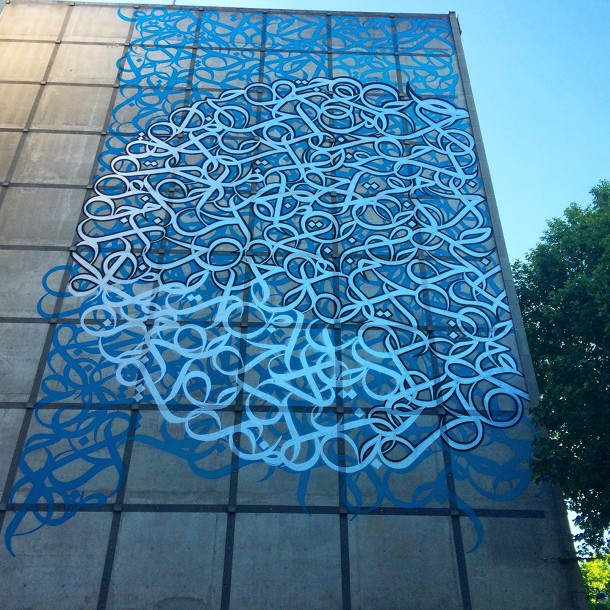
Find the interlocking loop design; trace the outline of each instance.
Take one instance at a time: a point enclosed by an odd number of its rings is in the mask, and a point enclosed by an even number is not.
[[[98,180],[93,198],[86,202],[75,257],[79,267],[70,284],[73,293],[89,297],[89,306],[82,311],[82,327],[98,340],[102,357],[116,365],[118,381],[153,399],[168,423],[180,423],[195,441],[224,440],[241,458],[301,472],[322,463],[345,472],[356,472],[370,465],[406,470],[439,438],[455,449],[467,450],[480,444],[486,427],[507,428],[519,421],[526,396],[511,348],[512,325],[496,258],[467,112],[444,100],[419,97],[411,92],[401,98],[395,88],[381,83],[364,84],[349,78],[317,78],[310,81],[280,81],[234,89],[174,111],[167,120],[154,123],[111,162],[112,173]],[[224,425],[221,410],[243,399],[244,417],[240,426]],[[439,408],[445,413],[431,432],[416,434],[418,418]],[[328,409],[339,402],[347,413],[338,420]]]

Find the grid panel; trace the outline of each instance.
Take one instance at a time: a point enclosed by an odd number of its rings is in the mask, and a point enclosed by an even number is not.
[[[112,161],[137,134],[185,102],[215,98],[222,91],[256,82],[272,85],[280,78],[349,77],[404,87],[408,81],[416,95],[443,98],[463,106],[463,91],[447,19],[365,18],[216,11],[136,10],[128,39],[132,43],[122,49],[101,42],[118,41],[126,31],[110,21],[106,33],[84,42],[78,24],[93,7],[80,6],[67,8],[57,47],[40,42],[15,50],[30,59],[29,83],[42,81],[22,133],[7,130],[11,161],[0,196],[1,218],[17,189],[36,189],[43,195],[59,188],[92,186],[97,177],[109,171]],[[81,337],[75,323],[84,305],[63,298],[71,271],[60,273],[59,299],[46,298],[43,318],[26,319],[32,328],[49,326],[32,389],[6,404],[6,408],[27,408],[8,475],[9,487],[19,476],[17,465],[24,443],[43,430],[47,446],[58,452],[55,434],[84,438],[81,456],[96,457],[87,447],[85,431],[100,422],[113,431],[102,451],[113,453],[114,484],[103,487],[106,502],[81,507],[81,512],[104,520],[108,541],[104,570],[92,569],[100,577],[99,607],[113,607],[123,590],[128,539],[158,511],[185,525],[186,531],[198,527],[196,520],[226,522],[226,529],[212,527],[219,556],[225,557],[221,593],[215,593],[215,602],[226,608],[240,598],[241,551],[246,515],[258,519],[267,512],[303,519],[302,508],[283,489],[282,476],[319,523],[333,523],[334,539],[325,541],[334,549],[341,565],[343,606],[348,608],[356,590],[361,594],[358,571],[352,564],[361,554],[351,537],[358,528],[348,522],[348,511],[382,513],[390,511],[409,528],[408,516],[441,518],[451,525],[450,541],[456,556],[455,590],[465,608],[471,604],[459,515],[476,516],[476,511],[456,500],[457,454],[446,448],[412,464],[435,475],[426,490],[403,484],[401,477],[408,475],[373,466],[354,478],[339,470],[336,493],[324,482],[310,484],[309,476],[279,471],[266,483],[278,485],[266,498],[256,488],[256,468],[242,468],[244,456],[251,455],[253,437],[244,415],[262,420],[275,416],[274,391],[260,392],[263,400],[255,401],[243,391],[220,396],[228,381],[200,368],[191,370],[197,380],[207,375],[214,401],[228,401],[220,416],[232,422],[234,431],[224,440],[225,454],[208,453],[205,443],[195,446],[164,424],[157,433],[148,434],[140,419],[157,418],[155,399],[140,382],[141,375],[158,376],[155,362],[142,360],[124,371],[123,386],[113,388],[112,367],[90,361],[97,345]],[[164,495],[162,485],[151,489],[139,450],[150,446],[198,473],[221,472],[203,500],[172,502],[173,489]],[[238,359],[261,362],[231,381],[254,388],[266,384],[262,369],[273,370],[272,362],[259,357],[279,342],[279,335],[260,340],[260,319],[253,310],[237,311],[225,321],[234,331],[235,343],[222,345]],[[377,406],[350,395],[346,377],[339,377],[328,390],[326,418],[344,435],[327,446],[326,460],[339,460],[344,468],[352,458],[345,431],[359,417]],[[108,108],[100,129],[101,114],[66,126],[45,121],[45,102],[56,91],[99,97],[99,111]],[[84,163],[99,153],[100,166],[63,177],[55,166],[43,164],[39,171],[25,166],[21,156],[30,151],[48,159],[56,146],[73,156],[79,142]],[[130,295],[137,326],[118,336],[110,351],[134,344],[147,327],[145,319],[157,303],[145,299],[147,285]],[[358,335],[355,326],[344,323],[312,326],[310,332],[338,344]],[[292,388],[292,426],[311,403],[297,380]],[[426,419],[412,429],[413,438],[424,438],[445,415],[431,407]],[[104,63],[93,71],[74,74],[70,63],[89,52]],[[414,322],[423,339],[440,326],[425,308]],[[75,500],[69,496],[44,500],[42,507],[69,513]],[[72,388],[49,386],[63,365],[71,367]],[[172,417],[184,422],[184,396],[173,394],[168,404]],[[277,425],[269,438],[256,437],[256,447],[265,451],[287,432]],[[150,252],[161,265],[171,260],[171,248],[160,242]],[[201,418],[190,421],[194,434],[204,438],[214,423]],[[538,502],[526,505],[519,515],[533,520],[545,516]],[[339,353],[335,362],[353,371],[356,350]],[[375,379],[368,384],[380,397],[391,390],[391,380]],[[21,510],[25,488],[8,503],[8,486],[1,507]],[[337,295],[344,289],[334,274],[323,292]],[[437,373],[439,360],[423,358],[421,372]],[[160,384],[168,390],[181,364],[165,372]],[[442,388],[421,389],[421,399],[432,404]],[[40,422],[31,419],[36,395],[45,405]],[[244,282],[244,295],[255,295],[257,286],[238,276],[230,281]],[[100,492],[93,477],[82,489],[92,496]],[[249,231],[257,231],[255,214],[243,214]],[[429,265],[429,254],[417,250],[414,262]],[[52,355],[65,360],[66,349],[77,356],[55,367]],[[329,258],[336,265],[342,261],[338,242]],[[294,324],[285,327],[287,337],[299,333],[303,328]],[[25,324],[26,318],[11,314],[7,324]],[[169,277],[179,281],[196,268],[191,267]],[[62,421],[61,404],[66,404],[73,418]],[[9,70],[5,76],[7,86],[19,79]],[[120,244],[109,242],[107,253],[120,252]],[[73,367],[83,354],[90,354],[77,372]],[[376,34],[362,40],[360,28],[369,29]],[[100,407],[80,409],[92,397]],[[511,510],[490,509],[492,517],[504,515]],[[168,26],[176,36],[158,38]],[[88,315],[99,321],[93,300]],[[305,32],[317,32],[315,46]],[[232,371],[230,358],[219,368]],[[197,321],[215,341],[203,319]],[[137,479],[143,480],[147,489],[138,490]],[[39,69],[50,51],[44,74]],[[479,182],[472,191],[485,193]],[[30,505],[21,515],[32,516]],[[19,248],[38,247],[20,242]],[[228,281],[219,271],[218,282]],[[120,67],[117,81],[114,62]],[[63,241],[58,252],[67,252]],[[194,346],[196,337],[185,338]],[[282,282],[278,295],[288,286]]]

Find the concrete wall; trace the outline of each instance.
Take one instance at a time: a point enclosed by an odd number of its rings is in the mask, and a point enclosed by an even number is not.
[[[291,13],[12,2],[0,14],[0,179],[0,516],[6,548],[0,554],[0,600],[3,608],[404,608],[585,608],[562,502],[552,489],[532,485],[527,464],[533,432],[525,407],[537,393],[499,226],[455,16]]]

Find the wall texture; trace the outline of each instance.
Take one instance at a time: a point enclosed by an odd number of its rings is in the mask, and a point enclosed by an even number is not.
[[[3,608],[524,608],[581,608],[584,603],[563,509],[553,490],[532,485],[527,464],[533,431],[526,409],[536,390],[500,230],[454,15],[362,15],[36,3],[7,4],[0,17],[0,465],[2,533],[0,596]]]

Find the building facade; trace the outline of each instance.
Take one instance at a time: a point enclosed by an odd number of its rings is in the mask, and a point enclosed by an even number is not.
[[[1,434],[2,606],[45,608],[581,608],[584,601],[563,507],[554,490],[532,484],[528,464],[534,430],[526,411],[537,392],[487,169],[455,15],[388,15],[10,2],[0,16],[0,327]]]

